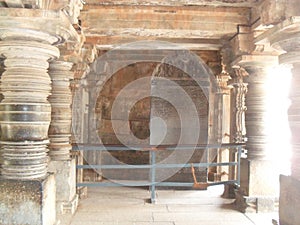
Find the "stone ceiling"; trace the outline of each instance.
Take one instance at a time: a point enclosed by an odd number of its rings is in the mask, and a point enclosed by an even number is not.
[[[207,50],[217,50],[227,41],[228,41],[237,33],[239,25],[244,25],[249,26],[251,22],[251,8],[259,4],[259,0],[165,0],[161,1],[155,0],[86,0],[86,2],[80,16],[81,26],[83,31],[87,38],[87,42],[96,45],[98,49],[108,49],[119,44],[143,40],[156,40],[167,41],[180,44],[180,45],[190,49]]]
[[[263,0],[59,0],[0,0],[0,7],[33,8],[52,9],[57,10],[64,7],[68,4],[76,5],[84,3],[83,9],[81,10],[79,18],[79,26],[86,37],[86,43],[95,45],[99,49],[110,49],[116,45],[131,42],[145,40],[157,40],[177,43],[186,48],[200,50],[219,50],[223,44],[228,41],[236,35],[240,26],[249,26],[255,19],[252,8],[257,6]]]

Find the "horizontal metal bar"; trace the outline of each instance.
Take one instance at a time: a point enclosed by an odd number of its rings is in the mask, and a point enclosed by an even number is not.
[[[208,149],[229,148],[237,148],[241,146],[244,146],[244,144],[228,143],[230,144],[219,144],[197,145],[166,145],[154,146],[150,145],[146,146],[133,146],[111,145],[107,145],[85,144],[74,144],[72,148],[72,150],[77,151],[149,151],[170,150],[204,150]]]
[[[133,165],[126,164],[122,165],[77,165],[76,167],[79,169],[141,169],[160,168],[191,168],[192,165],[190,164],[157,164],[151,165],[147,164],[143,165]],[[236,162],[225,162],[223,163],[193,163],[193,167],[206,167],[225,166],[234,166],[239,164]]]
[[[83,186],[94,187],[111,187],[130,186],[147,186],[166,187],[191,187],[195,184],[194,183],[188,182],[159,182],[155,183],[142,181],[141,182],[133,181],[127,181],[125,182],[123,181],[118,182],[96,182],[92,183],[88,182],[84,183],[77,183],[78,188],[79,187]],[[221,185],[222,184],[237,183],[238,181],[236,180],[228,180],[230,181],[213,182],[209,182],[208,185],[209,186]]]

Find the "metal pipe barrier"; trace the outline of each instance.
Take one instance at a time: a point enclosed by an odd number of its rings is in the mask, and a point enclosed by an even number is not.
[[[134,146],[110,145],[79,144],[74,144],[72,150],[75,151],[130,151],[149,151],[150,155],[150,164],[130,165],[126,164],[118,165],[77,165],[76,168],[78,169],[120,169],[118,170],[127,169],[150,169],[150,177],[149,181],[138,181],[106,182],[87,182],[77,183],[77,187],[84,187],[82,186],[94,187],[132,186],[140,187],[143,186],[149,186],[151,194],[150,200],[152,204],[156,202],[156,187],[195,187],[203,185],[204,187],[225,184],[233,184],[239,187],[240,183],[240,166],[241,156],[244,145],[243,143],[228,143],[224,144],[213,144],[192,146],[188,145],[183,145],[179,146],[173,145],[147,146]],[[199,183],[194,179],[194,183],[188,182],[174,182],[156,181],[156,169],[161,168],[191,168],[192,172],[194,167],[216,167],[219,166],[235,166],[236,170],[235,179],[223,181]],[[178,163],[170,164],[156,164],[156,154],[158,151],[179,150],[207,150],[207,152],[212,149],[235,149],[236,153],[237,153],[234,161],[224,162],[214,162],[194,163],[176,164]]]

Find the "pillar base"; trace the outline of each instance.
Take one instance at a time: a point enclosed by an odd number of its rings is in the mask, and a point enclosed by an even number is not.
[[[84,187],[78,187],[77,189],[77,193],[79,197],[79,199],[86,199],[88,194],[87,187],[86,186]]]
[[[277,211],[278,199],[279,198],[273,197],[253,197],[245,196],[240,190],[236,190],[235,195],[235,206],[237,210],[243,213],[257,213],[272,212]]]
[[[299,215],[300,207],[300,181],[290,176],[286,176],[282,175],[280,177],[280,189],[279,210],[279,215],[280,225],[292,225],[299,224],[300,218],[300,213]]]
[[[235,191],[237,188],[235,184],[225,184],[224,187],[224,191],[221,197],[223,198],[230,199],[234,199],[235,197]]]
[[[279,191],[279,176],[276,175],[276,166],[273,162],[266,160],[255,160],[241,159],[241,183],[239,189],[235,192],[236,204],[238,210],[242,212],[271,212],[276,210],[276,206],[278,201]]]
[[[24,225],[28,224],[33,225],[52,225],[56,223],[55,198],[56,189],[54,175],[52,174],[47,174],[46,178],[34,180],[22,180],[0,179],[0,224],[5,225],[9,225],[13,224]]]
[[[51,161],[49,165],[49,171],[53,172],[55,176],[57,193],[56,194],[56,211],[57,215],[70,214],[74,214],[77,208],[78,202],[78,196],[76,193],[76,163],[75,159],[71,159],[63,161]]]

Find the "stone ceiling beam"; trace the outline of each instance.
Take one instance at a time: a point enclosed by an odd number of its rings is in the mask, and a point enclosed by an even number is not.
[[[181,6],[188,5],[209,6],[215,6],[246,7],[250,7],[254,4],[255,4],[261,1],[259,0],[230,0],[232,1],[224,0],[209,0],[211,1],[203,0],[176,0],[178,1],[168,0],[161,1],[155,0],[145,0],[141,1],[123,0],[113,0],[115,1],[109,0],[86,0],[87,5],[88,4],[99,5],[162,5]]]
[[[185,48],[191,50],[218,50],[222,47],[222,43],[218,40],[212,39],[201,39],[193,38],[195,39],[173,38],[165,38],[149,37],[151,38],[147,38],[147,40],[156,41],[161,41],[173,43],[177,44],[181,48]],[[104,50],[109,50],[119,45],[139,41],[144,41],[146,37],[138,37],[132,36],[128,37],[116,36],[90,36],[86,37],[86,43],[89,43],[95,45],[97,49]]]
[[[127,37],[134,36],[138,37],[141,36],[147,38],[153,37],[160,38],[186,38],[219,39],[223,38],[228,39],[234,35],[237,31],[237,25],[242,24],[248,25],[250,18],[250,10],[247,8],[203,7],[196,6],[182,7],[166,7],[161,6],[157,7],[149,6],[99,6],[85,5],[80,17],[82,28],[87,37],[96,35],[105,36],[118,36]]]

